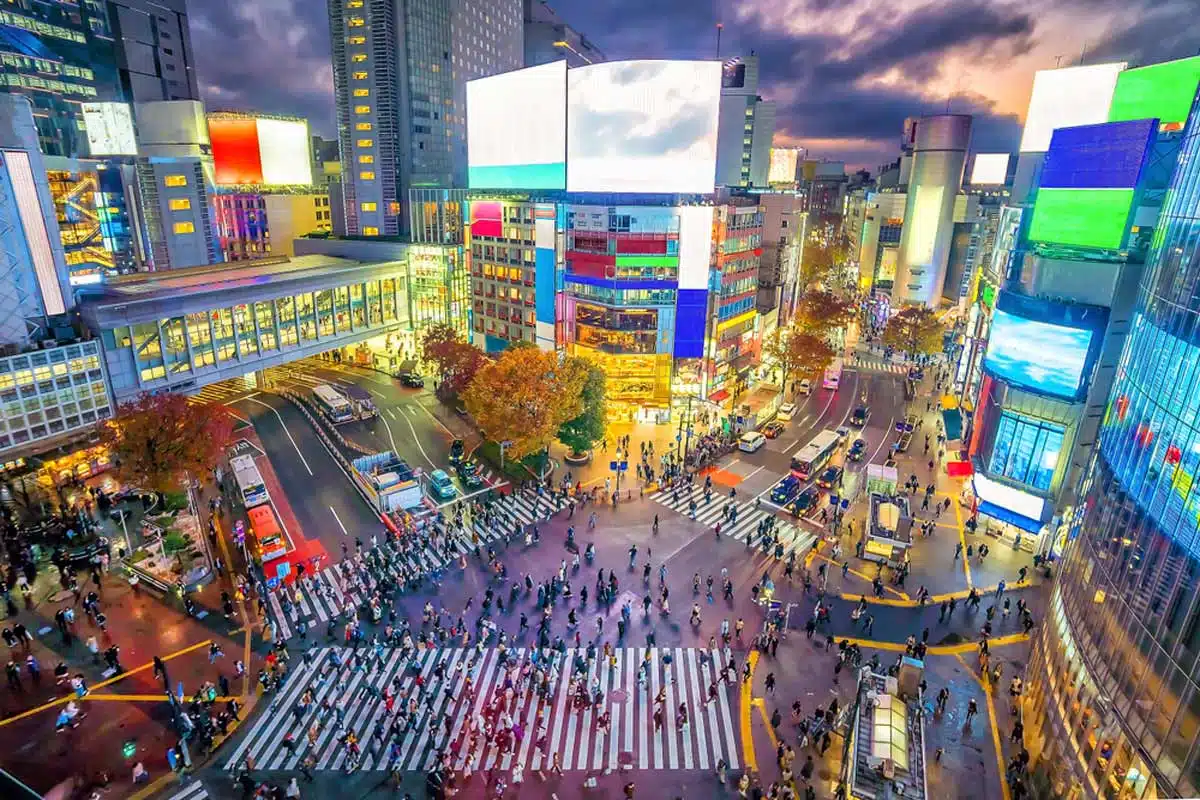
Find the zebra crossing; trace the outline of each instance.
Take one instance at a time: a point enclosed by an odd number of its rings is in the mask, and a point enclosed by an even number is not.
[[[547,512],[554,509],[544,497],[539,503],[537,495],[530,491],[507,496],[492,504],[499,518],[498,524],[489,529],[478,516],[472,516],[464,532],[443,522],[435,522],[434,526],[447,540],[448,558],[429,547],[417,547],[406,553],[389,545],[391,557],[424,574],[437,570],[475,548],[474,534],[482,545],[495,541],[516,528],[545,520]],[[303,620],[309,629],[335,618],[345,609],[359,607],[367,598],[345,588],[345,575],[336,564],[305,576],[296,583],[267,593],[266,604],[277,634],[282,640],[290,639],[297,631],[299,622]]]
[[[167,798],[167,800],[205,800],[210,796],[200,780],[194,779],[183,785],[181,789]]]
[[[857,354],[852,357],[849,367],[866,370],[902,375],[907,375],[909,368],[909,364],[895,363],[885,359],[880,356]]]
[[[243,381],[237,379],[230,381],[225,381],[205,386],[188,396],[189,401],[193,403],[205,402],[220,405],[230,400],[253,392],[254,389],[247,387]]]
[[[770,506],[758,507],[751,500],[732,504],[737,508],[737,522],[728,525],[722,511],[728,500],[714,490],[711,502],[706,505],[704,501],[704,486],[698,483],[691,487],[681,489],[677,494],[671,489],[660,490],[650,495],[650,499],[685,516],[689,516],[689,504],[693,499],[697,504],[696,521],[712,528],[718,522],[722,522],[721,536],[744,542],[749,535],[756,532],[762,520],[774,515]],[[817,534],[780,517],[775,526],[775,530],[783,544],[785,557],[795,551],[798,557],[803,556],[817,540]]]
[[[548,770],[557,754],[564,770],[611,770],[626,765],[640,769],[715,769],[719,759],[738,770],[737,679],[727,684],[724,666],[731,652],[723,649],[626,647],[615,650],[616,668],[596,657],[587,664],[586,686],[598,689],[603,698],[600,705],[576,704],[569,666],[587,651],[570,649],[550,677],[550,690],[544,701],[534,691],[514,692],[507,712],[522,733],[505,752],[482,736],[473,749],[464,735],[486,707],[513,684],[498,647],[479,652],[473,648],[428,649],[404,654],[398,647],[384,652],[382,668],[323,671],[332,648],[318,648],[313,659],[296,667],[267,712],[261,715],[224,765],[230,772],[251,756],[259,770],[293,770],[311,751],[318,770],[336,770],[345,767],[344,735],[352,731],[363,748],[359,769],[412,771],[432,768],[438,750],[461,738],[463,743],[455,749],[455,768]],[[372,733],[390,722],[385,700],[366,691],[369,686],[381,691],[399,678],[401,692],[423,693],[427,701],[418,705],[416,725],[397,734],[393,751]],[[344,729],[332,718],[321,720],[321,702],[328,698],[332,706],[345,708]],[[661,688],[665,695],[663,724],[654,722],[654,701]],[[508,663],[520,663],[530,652],[521,648],[507,651]],[[296,703],[310,687],[314,695],[308,711]],[[607,730],[597,725],[602,712],[610,715]],[[441,681],[431,675],[439,663],[446,669]],[[534,745],[545,730],[545,750]],[[647,664],[644,682],[639,677],[639,664]],[[297,747],[283,746],[290,735]]]

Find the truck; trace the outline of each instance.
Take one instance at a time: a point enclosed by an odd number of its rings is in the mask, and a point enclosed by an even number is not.
[[[368,390],[353,384],[349,384],[341,387],[341,392],[349,402],[356,419],[363,420],[377,417],[379,412]]]

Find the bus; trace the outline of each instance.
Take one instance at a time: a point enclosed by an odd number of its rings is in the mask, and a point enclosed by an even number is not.
[[[270,499],[267,489],[251,455],[246,454],[230,458],[230,467],[244,507],[248,509],[267,503]]]
[[[843,359],[839,357],[834,359],[824,371],[823,384],[823,388],[836,390],[839,388],[843,367]]]
[[[340,391],[350,403],[356,418],[362,420],[378,417],[379,412],[373,401],[369,391],[356,385],[347,385]]]
[[[323,415],[334,425],[351,421],[356,417],[349,401],[334,388],[326,384],[319,384],[312,389],[312,395],[315,403]]]
[[[263,564],[282,557],[288,553],[288,542],[280,526],[274,510],[271,505],[267,504],[248,510],[247,514],[253,546]]]
[[[792,474],[796,475],[800,480],[807,480],[812,476],[818,473],[824,468],[839,445],[841,438],[835,430],[826,430],[818,434],[793,457],[791,463]]]

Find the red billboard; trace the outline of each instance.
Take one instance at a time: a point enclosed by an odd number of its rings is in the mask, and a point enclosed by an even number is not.
[[[252,118],[209,118],[208,124],[214,162],[215,180],[218,185],[260,184],[264,182],[256,120]]]

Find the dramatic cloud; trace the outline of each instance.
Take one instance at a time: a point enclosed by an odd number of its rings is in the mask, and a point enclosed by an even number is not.
[[[720,22],[720,58],[755,52],[761,57],[760,92],[779,104],[776,141],[804,145],[817,155],[871,168],[894,157],[904,118],[946,111],[974,114],[973,150],[1015,151],[1035,69],[1119,59],[1140,65],[1195,54],[1195,0],[1051,0],[1034,6],[1014,0],[583,0],[551,0],[556,11],[613,59],[716,58]],[[327,7],[323,0],[207,0],[192,5],[192,30],[201,84],[211,107],[249,108],[308,116],[316,130],[330,137],[334,131]]]

